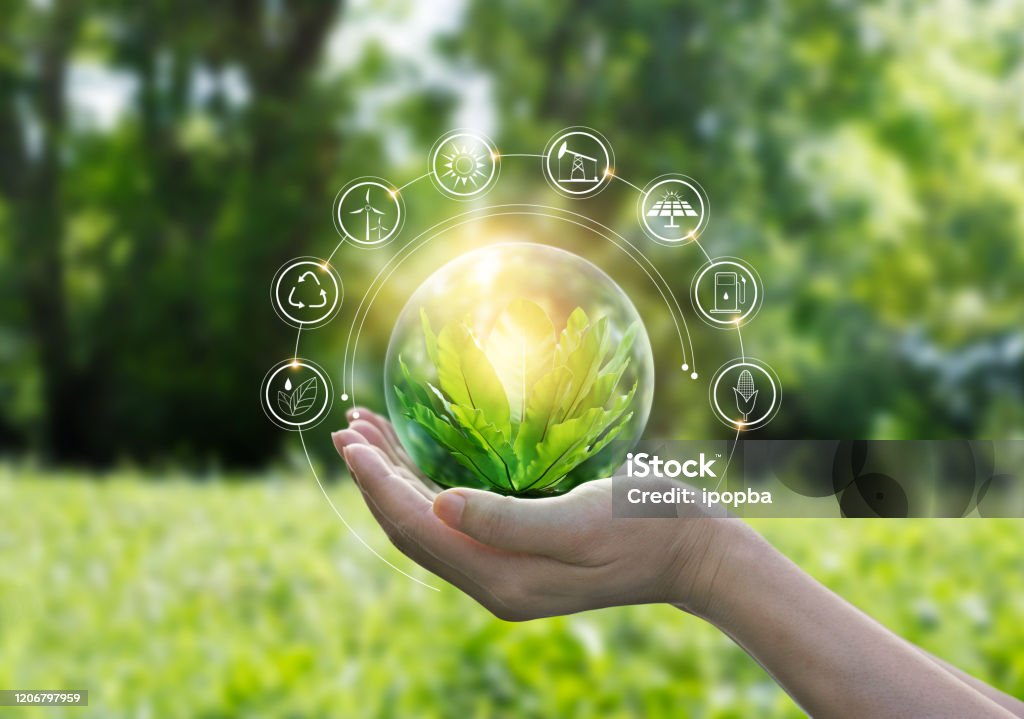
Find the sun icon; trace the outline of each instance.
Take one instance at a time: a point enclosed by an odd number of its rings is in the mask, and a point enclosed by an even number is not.
[[[484,171],[486,154],[467,145],[459,146],[453,142],[446,151],[441,155],[444,160],[442,178],[450,180],[454,188],[473,186],[475,189],[478,185],[478,180],[486,181],[486,175]]]
[[[475,132],[456,130],[445,134],[432,147],[428,164],[431,181],[441,193],[455,199],[464,200],[481,195],[494,185],[498,175],[500,156],[490,140]]]

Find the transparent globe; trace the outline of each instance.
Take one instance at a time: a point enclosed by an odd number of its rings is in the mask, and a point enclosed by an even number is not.
[[[648,419],[653,393],[653,358],[649,339],[636,308],[618,285],[595,265],[567,251],[533,243],[506,243],[475,250],[441,267],[414,292],[399,317],[391,337],[385,361],[385,391],[389,413],[401,442],[417,465],[439,485],[476,487],[518,496],[540,496],[562,493],[583,482],[610,475],[639,440]]]

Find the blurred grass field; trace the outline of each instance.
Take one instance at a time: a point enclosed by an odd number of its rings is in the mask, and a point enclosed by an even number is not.
[[[90,689],[89,709],[5,709],[1,716],[177,717],[279,716],[294,717],[589,717],[795,717],[803,715],[752,660],[714,629],[670,607],[632,607],[520,624],[498,622],[464,595],[418,570],[387,543],[347,481],[330,489],[343,513],[369,542],[391,561],[442,589],[438,594],[398,575],[362,548],[333,515],[309,474],[262,475],[259,482],[194,482],[181,475],[144,483],[127,471],[91,483],[72,473],[44,474],[19,466],[0,467],[0,687]],[[779,521],[756,524],[773,542],[816,577],[912,641],[1017,696],[1024,694],[1024,522],[1017,520]]]

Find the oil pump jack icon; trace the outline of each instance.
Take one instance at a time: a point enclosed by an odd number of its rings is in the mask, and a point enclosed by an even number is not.
[[[368,188],[365,195],[364,206],[348,213],[352,215],[364,214],[365,218],[365,243],[370,244],[382,241],[391,228],[384,227],[382,223],[385,213],[372,205],[370,201],[370,195],[371,189]],[[376,224],[371,227],[371,215],[376,216]],[[376,232],[377,238],[371,240],[371,232]]]
[[[288,304],[293,307],[301,309],[307,307],[311,309],[321,308],[327,306],[327,291],[322,287],[319,279],[313,271],[305,271],[298,279],[296,284],[292,287],[288,297]],[[295,302],[294,295],[297,289],[299,289],[299,284],[304,282],[310,276],[319,288],[320,303],[307,305],[300,300]]]
[[[576,183],[594,183],[600,180],[597,169],[598,159],[569,149],[567,141],[563,141],[559,147],[557,157],[559,165],[559,182]],[[567,155],[572,159],[567,163],[562,162]],[[565,164],[569,164],[568,174],[565,170]]]

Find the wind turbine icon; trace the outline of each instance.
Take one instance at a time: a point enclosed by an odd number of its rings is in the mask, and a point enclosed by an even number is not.
[[[370,218],[371,214],[377,214],[377,223],[375,228],[378,234],[378,243],[382,238],[384,230],[382,226],[382,217],[386,214],[371,205],[370,200],[370,188],[368,188],[365,195],[365,203],[363,207],[349,213],[353,215],[361,214],[365,214],[365,242],[371,243],[370,235],[371,231]]]

